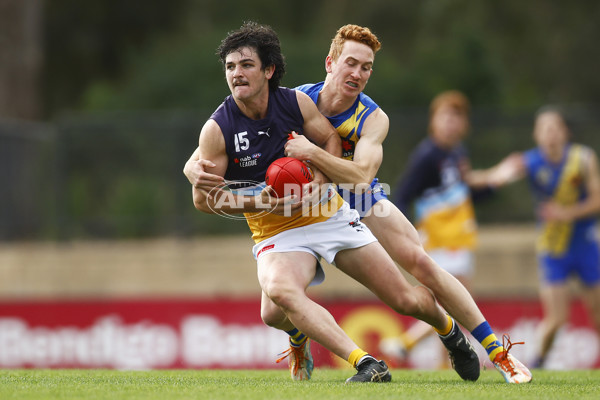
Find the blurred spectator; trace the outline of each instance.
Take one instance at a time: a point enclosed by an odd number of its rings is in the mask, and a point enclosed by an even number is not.
[[[412,214],[410,209],[414,202],[415,210],[413,221],[418,230],[424,247],[437,264],[453,275],[469,290],[474,270],[474,261],[473,250],[476,244],[477,234],[477,225],[471,197],[470,164],[463,142],[469,130],[470,102],[464,94],[455,90],[439,93],[431,102],[430,109],[429,135],[423,139],[411,154],[406,168],[396,186],[393,196],[394,203],[409,219]],[[381,348],[385,354],[396,359],[401,363],[414,346],[434,331],[428,326],[417,322],[400,338],[392,338],[382,341]],[[479,185],[473,185],[483,189],[472,194],[486,194],[485,184]]]
[[[541,368],[552,347],[557,332],[568,321],[570,305],[570,291],[567,284],[570,277],[577,277],[583,285],[583,297],[588,307],[592,322],[600,333],[600,261],[596,219],[600,209],[600,174],[597,156],[593,148],[570,142],[570,131],[563,114],[558,108],[546,107],[537,112],[533,134],[537,147],[524,152],[511,154],[494,167],[481,171],[473,171],[473,180],[499,187],[527,176],[535,199],[539,233],[537,245],[540,279],[540,295],[544,316],[539,328],[539,342],[535,366]]]

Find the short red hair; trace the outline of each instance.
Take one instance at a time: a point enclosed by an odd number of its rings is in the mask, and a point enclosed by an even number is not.
[[[430,102],[429,127],[429,133],[433,133],[433,126],[432,128],[433,119],[437,111],[442,107],[448,107],[465,118],[467,124],[465,134],[469,131],[469,125],[470,103],[467,97],[461,92],[457,90],[449,90],[439,94]]]
[[[355,41],[366,45],[370,47],[374,54],[381,48],[381,44],[377,37],[369,28],[351,24],[347,24],[338,29],[338,30],[332,41],[330,48],[329,55],[336,62],[342,51],[344,43],[349,40]]]
[[[470,112],[470,103],[467,97],[461,92],[457,90],[451,90],[440,93],[436,96],[432,101],[430,105],[430,117],[432,117],[439,108],[443,106],[448,106],[465,115],[468,116]]]

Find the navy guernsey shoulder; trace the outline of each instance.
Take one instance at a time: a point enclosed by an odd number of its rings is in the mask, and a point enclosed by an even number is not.
[[[269,101],[267,115],[264,119],[256,120],[250,118],[242,113],[232,97],[228,96],[211,117],[220,127],[225,141],[228,158],[228,165],[225,175],[226,180],[248,180],[258,182],[263,182],[267,168],[275,160],[284,156],[284,146],[289,134],[292,130],[302,135],[304,120],[298,104],[295,90],[281,87],[269,93]]]

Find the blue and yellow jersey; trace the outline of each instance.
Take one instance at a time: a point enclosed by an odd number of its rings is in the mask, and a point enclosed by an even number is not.
[[[232,97],[228,96],[210,117],[220,126],[224,139],[229,163],[224,177],[228,180],[228,187],[235,193],[256,196],[265,185],[265,173],[270,164],[278,158],[284,157],[284,146],[291,131],[302,133],[304,120],[297,101],[296,92],[290,89],[281,87],[269,93],[269,103],[267,115],[264,119],[254,120],[247,117],[240,110]],[[282,216],[269,213],[268,209],[262,212],[244,214],[252,234],[252,237],[256,243],[286,230],[328,220],[342,205],[344,200],[333,190],[328,190],[320,204],[303,214],[299,213],[292,216]]]
[[[353,160],[355,149],[358,142],[361,136],[364,123],[368,116],[379,107],[370,97],[361,92],[354,103],[350,108],[343,112],[334,116],[326,117],[329,121],[336,129],[342,141],[342,158],[349,160]],[[378,182],[376,177],[371,184],[371,188],[367,191],[358,196],[353,192],[344,188],[343,185],[338,187],[339,194],[349,203],[351,208],[356,209],[362,218],[375,203],[386,196]],[[305,93],[317,104],[319,94],[323,87],[324,82],[313,84],[306,84],[294,88]]]
[[[467,157],[466,150],[462,145],[448,152],[437,146],[428,136],[417,147],[411,155],[407,167],[394,192],[393,201],[402,212],[408,216],[410,206],[414,203],[415,211],[414,215],[415,225],[419,231],[426,250],[430,250],[442,248],[454,250],[459,249],[472,249],[476,246],[477,234],[477,226],[469,188],[462,179],[459,168],[460,159]]]
[[[553,163],[547,160],[539,148],[532,149],[524,153],[524,158],[529,180],[535,199],[538,204],[549,201],[553,201],[561,205],[567,206],[579,202],[587,197],[585,182],[585,161],[590,155],[591,149],[585,146],[576,144],[569,144],[566,149],[562,160],[558,163]],[[571,222],[552,221],[552,222],[539,221],[541,232],[537,244],[537,250],[542,254],[547,254],[553,256],[560,256],[568,252],[572,244],[576,241],[584,240],[590,229],[596,221],[592,216]]]
[[[343,150],[342,157],[348,160],[353,160],[354,153],[357,143],[361,136],[363,124],[369,115],[379,107],[370,97],[361,92],[352,106],[345,111],[337,115],[327,118],[336,129],[342,140],[342,146]],[[305,93],[317,104],[319,93],[323,89],[324,82],[313,84],[306,84],[294,88]]]

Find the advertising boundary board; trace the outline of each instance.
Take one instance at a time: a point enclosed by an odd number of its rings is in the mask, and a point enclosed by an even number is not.
[[[264,325],[260,319],[260,302],[256,300],[199,299],[140,300],[0,302],[0,368],[103,368],[144,370],[151,369],[200,369],[207,368],[246,369],[287,368],[287,362],[276,364],[277,355],[287,348],[287,334]],[[385,358],[378,348],[381,339],[400,335],[414,323],[414,319],[396,314],[379,301],[321,301],[357,344],[379,358]],[[542,314],[539,302],[532,300],[502,300],[479,301],[479,306],[500,338],[507,333],[513,342],[526,342],[512,347],[511,352],[526,364],[532,362],[537,342],[536,331]],[[556,344],[546,363],[546,368],[562,370],[600,367],[600,342],[581,302],[573,302],[570,322],[559,332]],[[433,335],[416,346],[403,361],[386,359],[392,367],[434,369],[444,364],[446,357],[440,349],[439,340]],[[348,367],[347,363],[315,343],[313,353],[316,367]],[[483,349],[472,339],[483,363],[491,367]]]

